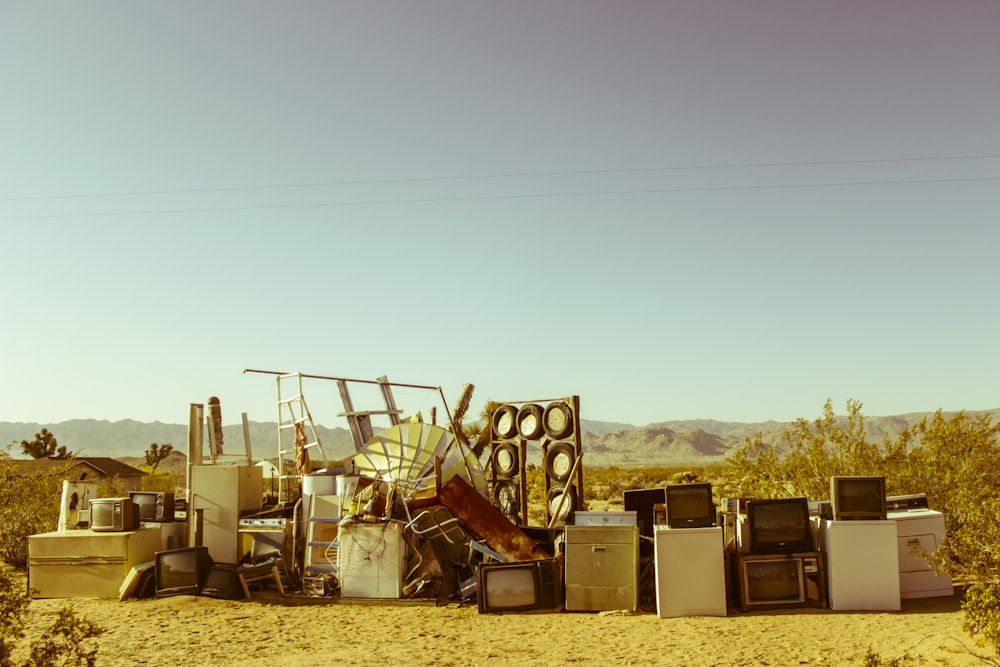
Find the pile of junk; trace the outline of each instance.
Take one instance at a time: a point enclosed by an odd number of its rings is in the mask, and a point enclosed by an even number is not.
[[[315,601],[360,598],[379,600],[423,600],[429,603],[479,601],[480,611],[489,611],[483,586],[497,587],[493,598],[507,611],[532,611],[561,608],[561,529],[582,506],[582,451],[579,440],[579,397],[493,403],[485,414],[490,423],[465,430],[462,423],[475,387],[465,384],[456,405],[450,409],[439,387],[394,383],[383,377],[373,381],[247,369],[277,376],[279,417],[276,467],[277,493],[267,496],[258,466],[224,465],[221,453],[221,421],[211,398],[207,426],[210,460],[201,460],[201,406],[192,405],[187,512],[190,539],[183,549],[205,549],[209,554],[192,560],[202,562],[201,594],[219,597],[251,597],[251,589]],[[328,461],[302,391],[304,379],[336,382],[356,452],[346,460]],[[436,405],[428,422],[418,413],[408,417],[397,406],[393,390],[400,387],[435,392],[447,417],[439,426]],[[527,460],[535,455],[544,471],[545,525],[528,525]],[[354,409],[349,387],[359,382],[376,388],[385,406],[375,411]],[[160,597],[175,589],[157,573],[166,566],[155,566],[150,587]],[[373,416],[389,423],[376,431]],[[492,585],[483,576],[493,568]],[[221,584],[211,583],[214,571]]]

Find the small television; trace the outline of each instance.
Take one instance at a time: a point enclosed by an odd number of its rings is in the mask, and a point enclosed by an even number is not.
[[[221,563],[214,563],[209,568],[202,583],[200,595],[221,599],[238,599],[244,597],[241,583],[239,579],[237,566],[233,564]]]
[[[885,490],[885,476],[832,476],[830,480],[830,501],[833,520],[885,520],[887,516],[887,500]]]
[[[777,558],[775,559],[751,560],[743,560],[740,574],[742,587],[742,604],[745,609],[782,605],[796,605],[806,602],[806,584],[802,558]]]
[[[155,552],[155,569],[156,597],[166,597],[178,595],[199,595],[206,577],[213,563],[206,546],[196,546]]]
[[[716,507],[713,500],[711,484],[707,483],[670,484],[665,487],[665,497],[666,523],[671,528],[693,528],[714,526],[716,522]]]
[[[564,604],[564,593],[560,560],[555,559],[493,563],[482,563],[477,570],[477,597],[479,613],[497,613],[561,611]]]
[[[138,507],[140,520],[154,522],[173,522],[175,511],[175,494],[171,492],[141,491],[130,491],[129,496]]]
[[[813,538],[808,499],[804,498],[755,500],[747,501],[747,525],[749,533],[750,553],[755,554],[793,553],[813,550]]]
[[[129,497],[120,498],[99,498],[90,500],[89,527],[92,531],[103,532],[118,532],[139,530],[139,514],[135,505]]]

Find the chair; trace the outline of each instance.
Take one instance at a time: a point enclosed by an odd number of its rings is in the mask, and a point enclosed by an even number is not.
[[[273,581],[281,595],[285,595],[284,588],[281,578],[283,572],[287,574],[281,543],[273,539],[266,533],[254,533],[251,551],[237,567],[237,574],[244,593],[247,599],[251,599],[249,583]]]
[[[258,564],[243,564],[238,566],[237,571],[239,580],[246,598],[251,599],[249,584],[256,582],[264,582],[269,580],[273,580],[281,596],[285,595],[278,564],[276,561],[268,561]]]

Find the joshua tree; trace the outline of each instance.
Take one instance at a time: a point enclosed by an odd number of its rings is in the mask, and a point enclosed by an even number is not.
[[[67,458],[68,454],[65,446],[58,446],[57,440],[53,433],[42,427],[40,432],[35,434],[35,438],[31,441],[23,440],[20,442],[23,453],[31,456],[36,459],[48,457]]]

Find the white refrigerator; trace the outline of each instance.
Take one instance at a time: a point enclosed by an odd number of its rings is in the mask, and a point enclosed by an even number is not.
[[[826,565],[828,600],[830,610],[885,610],[894,611],[900,609],[900,587],[896,522],[887,520],[823,520],[820,526],[820,545]]]
[[[236,564],[240,559],[239,518],[245,513],[261,509],[263,501],[263,485],[262,468],[257,466],[224,465],[220,466],[201,465],[192,467],[191,486],[191,504],[188,511],[188,521],[190,533],[189,544],[193,546],[207,546],[212,559],[216,562]]]
[[[654,525],[654,551],[657,612],[660,618],[687,616],[727,616],[726,577],[724,559],[723,526],[672,529],[664,525]]]

